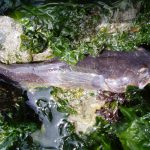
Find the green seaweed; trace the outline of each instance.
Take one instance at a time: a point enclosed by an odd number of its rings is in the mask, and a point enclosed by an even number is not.
[[[18,90],[14,90],[17,88],[13,88],[13,90],[7,89],[9,88],[7,87],[12,88],[11,86],[7,86],[4,88],[3,82],[0,82],[0,99],[1,103],[0,110],[0,149],[10,150],[11,149],[29,149],[29,148],[32,144],[33,148],[35,146],[33,143],[32,139],[31,134],[38,129],[40,124],[32,110],[29,108],[27,106],[25,102],[25,97],[20,95],[18,92]]]
[[[69,97],[69,96],[65,98],[63,98],[62,99],[61,94],[65,94],[63,95],[67,94],[67,91],[63,90],[60,88],[53,87],[53,90],[51,92],[52,95],[57,102],[58,108],[59,111],[67,113],[70,115],[72,114],[76,114],[77,113],[74,108],[69,105],[69,101],[71,100]],[[74,94],[72,93],[71,93],[72,95]]]
[[[106,49],[118,51],[129,51],[133,50],[138,46],[142,44],[149,44],[150,38],[150,32],[149,28],[150,26],[148,18],[149,14],[149,8],[145,7],[146,10],[138,13],[137,17],[130,22],[116,22],[111,20],[111,13],[115,11],[120,8],[119,4],[113,7],[106,5],[108,7],[105,7],[105,4],[97,5],[93,3],[89,4],[84,4],[58,3],[48,3],[47,5],[35,6],[34,7],[29,5],[20,7],[13,12],[11,16],[19,21],[23,26],[24,32],[21,37],[22,41],[20,49],[24,50],[28,50],[34,53],[39,53],[44,51],[45,49],[50,48],[52,49],[54,57],[58,57],[68,63],[75,64],[80,60],[87,54],[95,56],[99,54],[104,48]],[[117,23],[118,25],[122,23],[128,23],[130,24],[129,28],[124,31],[120,29],[110,33],[110,24]],[[104,18],[107,18],[106,26],[102,26],[98,31],[97,28],[98,26]],[[148,3],[142,4],[144,6]]]
[[[116,130],[116,134],[119,139],[121,142],[124,149],[125,150],[148,150],[150,147],[150,142],[149,138],[150,134],[150,116],[149,112],[150,110],[150,106],[147,98],[146,97],[146,89],[142,91],[137,89],[130,89],[130,94],[133,93],[136,97],[136,99],[132,94],[130,98],[130,100],[126,105],[118,107],[122,115],[121,119],[115,126]],[[146,88],[149,90],[149,87]],[[136,91],[136,95],[135,93]]]
[[[11,149],[22,148],[26,149],[30,147],[32,144],[33,146],[31,135],[31,133],[35,131],[37,128],[36,124],[32,123],[24,123],[16,124],[12,123],[12,125],[5,123],[1,123],[0,126],[1,126],[0,129],[0,149],[4,149],[6,150]],[[2,122],[2,119],[1,120]]]
[[[95,28],[99,21],[100,16],[97,11],[98,7],[94,6],[91,10],[91,6],[85,5],[87,6],[81,5],[68,5],[62,4],[54,6],[50,4],[45,6],[35,7],[24,7],[20,10],[16,10],[12,15],[12,16],[20,21],[23,26],[24,33],[21,37],[22,41],[20,49],[25,50],[29,50],[33,53],[38,53],[43,51],[47,48],[50,47],[53,51],[54,56],[58,57],[65,61],[69,63],[75,64],[78,60],[83,58],[84,54],[88,52],[89,46],[85,50],[85,46],[82,48],[78,48],[79,46],[82,47],[82,40],[84,43],[84,38],[88,37],[95,32]],[[93,10],[96,13],[91,14]],[[91,49],[91,53],[93,53],[92,48]]]
[[[118,138],[115,134],[114,129],[111,123],[100,117],[97,117],[96,119],[95,130],[92,131],[84,137],[87,148],[88,149],[96,150],[100,149],[105,150],[117,150],[115,149],[121,150],[122,148],[121,144]]]

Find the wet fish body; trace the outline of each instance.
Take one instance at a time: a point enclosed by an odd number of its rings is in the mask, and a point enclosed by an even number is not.
[[[87,89],[93,89],[118,93],[126,92],[125,91],[128,85],[139,86],[137,87],[142,88],[150,82],[150,53],[145,50],[141,51],[127,52],[118,52],[106,51],[98,57],[93,57],[89,56],[79,62],[76,66],[72,66],[60,61],[55,61],[39,63],[23,64],[16,64],[8,65],[0,64],[0,79],[4,79],[13,84],[18,85],[22,87],[35,86],[54,86],[59,87],[74,88],[79,87]]]

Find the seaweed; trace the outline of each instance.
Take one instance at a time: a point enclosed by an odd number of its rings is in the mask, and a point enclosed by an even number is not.
[[[80,60],[84,58],[86,54],[96,56],[104,49],[119,51],[130,51],[136,49],[139,45],[144,44],[149,44],[150,38],[149,28],[150,26],[148,18],[149,14],[149,7],[146,7],[147,3],[136,1],[134,5],[132,3],[126,4],[127,6],[123,9],[121,3],[121,1],[114,4],[113,2],[114,6],[106,4],[102,2],[98,1],[97,3],[82,3],[84,4],[76,3],[49,3],[41,5],[34,6],[30,5],[24,5],[18,8],[9,15],[18,20],[23,26],[24,32],[21,37],[22,41],[20,49],[23,50],[28,50],[32,53],[38,53],[42,52],[48,48],[52,49],[53,57],[57,57],[66,62],[72,64],[76,64]],[[135,10],[137,6],[140,2],[142,6],[140,11],[136,14],[136,18],[128,21],[117,20],[119,19],[114,20],[115,14],[118,10],[121,15],[122,14],[128,11],[128,5],[132,8],[135,4]],[[142,11],[143,7],[145,8],[145,11]]]
[[[150,142],[149,138],[150,134],[150,113],[149,115],[150,107],[148,100],[149,101],[146,97],[147,93],[149,89],[149,86],[142,91],[140,90],[134,89],[134,93],[135,91],[137,92],[136,96],[139,95],[136,99],[130,101],[123,106],[120,106],[119,109],[121,113],[121,117],[119,122],[115,125],[116,130],[116,134],[119,139],[121,142],[124,149],[125,150],[131,150],[129,149],[136,150],[145,150],[150,148]],[[133,88],[132,91],[133,93]]]
[[[97,117],[95,128],[88,134],[84,138],[86,142],[87,149],[91,149],[95,150],[99,149],[106,150],[116,150],[114,149],[123,150],[146,150],[150,148],[150,142],[149,138],[150,134],[150,116],[149,112],[150,110],[149,97],[149,93],[150,87],[149,85],[143,90],[141,90],[136,87],[132,87],[132,86],[128,87],[127,91],[126,92],[126,100],[123,104],[119,104],[118,107],[118,117],[119,117],[117,121],[112,121],[108,120],[101,115]],[[107,109],[111,109],[113,108],[109,108]],[[112,100],[111,102],[108,103],[112,103]]]
[[[0,81],[0,98],[1,102],[0,111],[0,149],[10,150],[11,149],[18,149],[16,148],[23,149],[29,149],[30,145],[31,146],[35,147],[36,146],[33,142],[31,136],[32,132],[33,132],[39,128],[40,123],[37,119],[37,117],[31,109],[27,106],[25,101],[25,97],[21,95],[22,92],[15,88],[15,87],[7,85]],[[13,90],[10,89],[13,88]]]

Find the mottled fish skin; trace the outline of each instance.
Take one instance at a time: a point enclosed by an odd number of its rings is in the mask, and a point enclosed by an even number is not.
[[[38,86],[54,86],[59,87],[74,88],[79,87],[87,89],[93,89],[118,93],[126,92],[125,91],[128,85],[139,86],[137,87],[142,88],[150,82],[150,52],[145,50],[139,51],[129,52],[119,52],[107,51],[103,52],[100,56],[95,58],[91,56],[87,57],[81,61],[75,66],[70,66],[63,62],[59,61],[55,61],[39,63],[25,64],[18,64],[8,65],[0,64],[0,78],[10,79],[8,80],[13,82],[13,83],[22,87],[28,87],[29,85]]]

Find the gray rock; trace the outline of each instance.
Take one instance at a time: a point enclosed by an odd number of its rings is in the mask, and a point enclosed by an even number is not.
[[[27,62],[31,61],[31,55],[29,51],[21,51],[20,48],[21,41],[20,36],[21,35],[23,31],[22,30],[22,26],[13,19],[9,17],[5,16],[0,16],[0,60],[1,62],[9,64],[10,63],[23,62]]]

